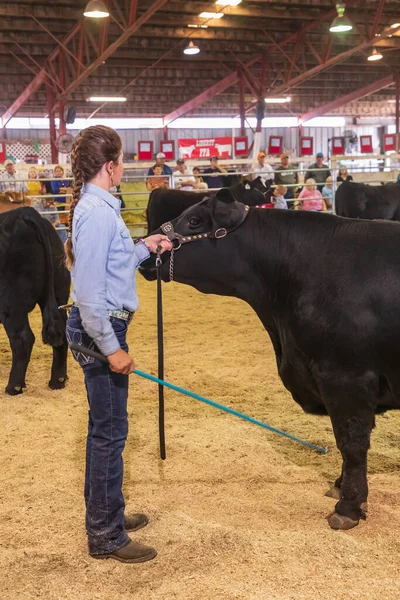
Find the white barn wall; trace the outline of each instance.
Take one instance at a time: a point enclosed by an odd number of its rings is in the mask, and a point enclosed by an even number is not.
[[[159,151],[160,142],[163,138],[163,131],[154,129],[136,129],[128,130],[124,129],[118,131],[122,139],[127,159],[131,160],[133,155],[137,153],[138,141],[152,141],[155,153]],[[271,135],[283,137],[283,146],[285,150],[292,150],[294,155],[298,155],[298,127],[288,128],[263,128],[261,135],[261,149],[268,149],[268,140]],[[170,140],[176,141],[180,138],[198,138],[225,137],[240,136],[240,130],[222,129],[170,129],[168,133]],[[328,150],[328,140],[333,137],[342,135],[344,129],[340,128],[314,127],[303,127],[302,135],[314,137],[314,153],[321,151],[326,155]],[[47,130],[7,129],[7,135],[9,140],[36,139],[49,138]],[[374,149],[379,149],[379,133],[380,127],[376,125],[364,126],[349,125],[345,128],[354,130],[359,135],[372,135]],[[254,138],[252,130],[247,128],[246,132],[250,145]],[[72,135],[76,135],[79,130],[71,130]]]

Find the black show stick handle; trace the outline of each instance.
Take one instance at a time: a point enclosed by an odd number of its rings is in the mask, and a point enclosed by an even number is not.
[[[71,350],[90,356],[96,359],[105,364],[109,364],[109,362],[107,358],[102,354],[91,349],[85,347],[76,343],[72,342],[69,346]]]

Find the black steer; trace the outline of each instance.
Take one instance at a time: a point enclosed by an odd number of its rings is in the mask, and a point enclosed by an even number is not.
[[[4,326],[9,339],[12,352],[12,366],[6,391],[10,395],[20,394],[26,386],[25,381],[26,372],[35,338],[29,324],[28,315],[38,303],[43,315],[42,335],[44,343],[53,346],[53,360],[49,385],[51,389],[60,389],[64,387],[67,376],[66,366],[67,346],[65,331],[66,316],[65,311],[58,310],[58,306],[68,302],[70,287],[70,276],[64,264],[64,251],[63,246],[53,226],[32,208],[22,208],[0,215],[0,321]]]
[[[163,223],[179,216],[186,209],[202,200],[215,194],[206,190],[199,192],[183,191],[159,188],[152,191],[149,200],[147,210],[148,232],[154,231]],[[262,205],[266,201],[264,194],[260,191],[259,186],[266,190],[262,183],[257,179],[250,182],[240,183],[230,188],[233,195],[236,200],[250,206]]]
[[[337,189],[335,197],[335,210],[337,215],[350,218],[375,219],[380,219],[396,221],[400,221],[400,183],[393,183],[383,186],[370,186],[362,183],[344,182]]]
[[[329,414],[337,444],[343,459],[342,473],[335,483],[339,501],[328,520],[333,529],[348,529],[355,526],[365,514],[368,491],[366,472],[371,430],[375,423],[375,414],[400,407],[400,312],[400,224],[353,220],[310,212],[248,209],[235,201],[230,194],[225,193],[223,202],[215,198],[207,199],[188,209],[179,217],[162,229],[173,239],[177,231],[182,246],[172,254],[174,280],[194,286],[201,292],[237,297],[244,300],[255,310],[270,336],[275,351],[279,375],[296,402],[308,413]],[[148,280],[155,279],[154,258],[150,258],[139,268]],[[169,282],[171,270],[171,253],[163,253],[162,279]]]

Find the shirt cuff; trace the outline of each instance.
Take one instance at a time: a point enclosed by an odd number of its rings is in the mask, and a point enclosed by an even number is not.
[[[139,242],[135,244],[135,254],[137,258],[139,264],[145,260],[150,256],[150,252],[144,244],[140,242]]]
[[[113,330],[109,333],[102,337],[101,341],[97,340],[96,343],[99,348],[104,355],[108,356],[116,352],[121,349],[118,339],[116,335]]]

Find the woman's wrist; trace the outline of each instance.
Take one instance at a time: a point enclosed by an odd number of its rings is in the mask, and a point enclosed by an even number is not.
[[[149,244],[147,243],[145,239],[141,238],[140,237],[137,241],[137,243],[141,243],[142,244],[147,248],[149,252],[152,252],[152,250]]]

